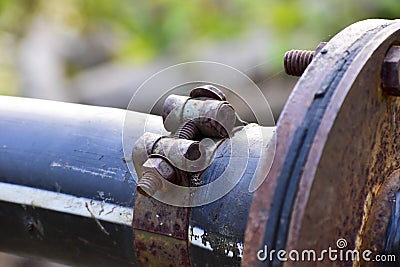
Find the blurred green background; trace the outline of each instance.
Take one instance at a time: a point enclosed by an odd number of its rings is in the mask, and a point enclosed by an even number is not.
[[[191,1],[165,0],[137,1],[133,0],[0,0],[0,94],[25,96],[125,108],[133,92],[142,82],[156,72],[171,65],[192,60],[210,60],[230,65],[246,73],[258,84],[269,101],[277,118],[296,80],[283,74],[282,59],[285,51],[292,48],[313,49],[322,41],[327,41],[343,28],[357,21],[369,18],[385,18],[392,19],[400,17],[400,5],[397,0],[271,0],[267,1],[255,0],[195,0]],[[0,266],[33,266],[31,261],[17,260],[17,265],[11,265],[14,260],[0,255]],[[37,267],[45,263],[35,262]]]
[[[120,107],[126,107],[130,94],[150,75],[170,65],[191,60],[210,60],[231,65],[246,73],[261,87],[268,97],[279,97],[278,93],[268,93],[269,88],[283,87],[283,97],[276,106],[282,105],[295,81],[283,75],[282,58],[285,51],[292,48],[314,49],[320,41],[327,41],[340,30],[356,21],[368,18],[397,18],[400,13],[400,6],[396,0],[355,0],[351,1],[341,0],[279,0],[262,1],[228,0],[195,0],[191,1],[165,0],[140,1],[130,0],[0,0],[0,94],[25,96]]]

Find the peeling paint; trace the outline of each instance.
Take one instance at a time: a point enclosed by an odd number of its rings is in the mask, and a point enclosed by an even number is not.
[[[0,182],[0,201],[4,201],[19,204],[23,206],[27,205],[38,208],[46,209],[90,218],[91,216],[85,206],[88,205],[88,207],[93,214],[99,214],[95,217],[99,220],[124,225],[131,226],[133,215],[133,209],[101,201],[80,197],[39,189],[24,186],[5,183]]]
[[[197,246],[210,251],[214,251],[219,252],[223,254],[228,257],[242,258],[243,254],[243,247],[244,247],[242,242],[234,242],[227,240],[229,239],[220,235],[212,234],[208,233],[203,229],[199,227],[195,226],[190,226],[189,237],[190,244]]]
[[[59,167],[65,169],[76,171],[85,174],[90,174],[95,176],[99,176],[103,178],[113,178],[112,174],[113,175],[116,175],[116,172],[114,171],[102,169],[96,169],[90,170],[66,164],[62,164],[57,162],[52,162],[50,165],[50,167]],[[112,169],[116,169],[114,168],[109,168]]]

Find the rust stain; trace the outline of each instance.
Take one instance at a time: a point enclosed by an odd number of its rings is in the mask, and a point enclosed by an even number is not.
[[[151,197],[148,197],[138,194],[135,201],[134,214],[132,224],[134,230],[135,250],[140,266],[190,266],[189,260],[188,243],[189,213],[190,208],[185,208],[173,206],[163,203]]]
[[[183,240],[178,240],[172,237],[167,236],[163,235],[157,235],[145,231],[137,230],[135,232],[135,242],[137,259],[140,266],[168,267],[183,266],[190,266],[189,261],[189,257],[187,247],[187,242]]]

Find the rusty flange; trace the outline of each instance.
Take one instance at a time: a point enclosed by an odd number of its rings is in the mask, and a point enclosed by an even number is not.
[[[400,99],[385,93],[382,89],[381,71],[385,56],[391,47],[400,42],[400,21],[366,20],[352,25],[337,35],[324,47],[325,53],[319,53],[308,67],[296,86],[282,113],[277,129],[277,143],[274,163],[265,181],[254,196],[246,232],[243,266],[278,266],[283,263],[278,261],[269,262],[257,260],[257,253],[267,245],[271,250],[310,250],[321,251],[330,247],[336,248],[336,241],[341,238],[347,241],[346,249],[371,250],[376,253],[384,247],[384,238],[377,240],[377,236],[384,237],[386,228],[384,222],[388,220],[390,211],[388,197],[382,197],[383,191],[390,192],[386,185],[385,180],[400,167],[400,128],[396,125],[400,118]],[[384,207],[378,215],[383,218],[377,223],[375,209],[380,203]],[[332,265],[326,257],[324,262],[313,263],[320,265]],[[296,265],[310,266],[310,262],[296,262]],[[337,261],[335,265],[356,264],[361,262],[346,263]],[[292,265],[292,261],[285,264]]]

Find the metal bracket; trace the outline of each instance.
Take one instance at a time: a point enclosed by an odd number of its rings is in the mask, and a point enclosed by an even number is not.
[[[164,136],[147,132],[135,143],[132,154],[133,161],[139,178],[138,186],[138,192],[148,196],[154,195],[157,191],[165,189],[164,183],[168,181],[181,186],[188,186],[192,184],[186,173],[202,173],[209,165],[216,145],[205,145],[212,142],[202,142],[205,138],[222,139],[229,137],[237,123],[237,117],[234,109],[226,100],[225,96],[217,87],[210,85],[193,88],[189,96],[173,95],[168,96],[163,105],[163,117],[164,127],[172,133],[168,136]]]

